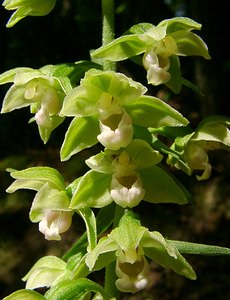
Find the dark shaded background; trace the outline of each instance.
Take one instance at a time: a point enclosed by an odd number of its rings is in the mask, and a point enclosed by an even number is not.
[[[28,218],[28,214],[34,193],[20,190],[12,195],[6,195],[5,190],[12,181],[5,169],[9,167],[20,169],[30,166],[45,165],[57,168],[69,182],[85,171],[84,160],[98,150],[97,146],[92,149],[83,151],[77,156],[64,163],[60,163],[59,151],[68,122],[64,122],[54,133],[47,145],[43,145],[34,124],[28,125],[29,113],[26,109],[0,116],[0,285],[0,299],[25,285],[20,279],[40,257],[50,254],[61,256],[85,228],[80,220],[75,220],[71,229],[63,238],[61,242],[47,242],[38,231],[37,224],[31,224]],[[202,31],[198,33],[207,43],[212,60],[207,61],[201,58],[193,57],[181,59],[183,76],[195,83],[201,90],[205,96],[198,95],[184,87],[180,95],[174,95],[164,87],[157,88],[149,87],[152,92],[165,98],[188,118],[195,127],[203,117],[213,114],[221,114],[229,117],[230,58],[229,53],[229,13],[227,1],[180,1],[146,0],[142,1],[132,0],[116,0],[116,37],[138,22],[149,22],[157,25],[161,20],[179,15],[189,17],[202,24]],[[89,58],[89,50],[101,46],[101,12],[100,1],[86,0],[57,0],[56,8],[46,17],[28,17],[9,29],[4,26],[11,13],[0,8],[0,73],[12,68],[22,66],[38,68],[44,65],[75,61]],[[173,172],[193,194],[193,203],[182,207],[173,205],[150,205],[144,202],[136,209],[143,220],[143,224],[154,230],[158,230],[168,238],[225,246],[229,246],[228,230],[230,217],[229,152],[216,151],[210,155],[214,170],[210,180],[204,183],[196,181],[194,176],[188,178],[179,172]],[[124,294],[124,299],[198,300],[230,300],[229,271],[230,257],[208,257],[189,256],[188,259],[197,271],[198,279],[193,282],[151,263],[151,285],[145,291],[132,296]],[[145,71],[128,61],[118,64],[119,70],[146,84]],[[0,96],[2,100],[8,86],[0,86]]]

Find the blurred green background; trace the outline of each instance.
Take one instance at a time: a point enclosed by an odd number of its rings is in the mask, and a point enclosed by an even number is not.
[[[38,226],[29,221],[28,215],[34,192],[20,191],[11,195],[6,195],[5,190],[12,181],[5,169],[10,167],[20,169],[32,166],[45,165],[57,168],[69,182],[85,171],[84,160],[98,151],[98,145],[73,157],[67,163],[60,162],[59,151],[69,120],[56,129],[47,145],[43,145],[39,137],[35,124],[27,124],[30,117],[27,108],[4,115],[0,115],[0,299],[25,285],[20,279],[40,257],[50,254],[61,256],[84,230],[84,224],[78,219],[74,220],[72,228],[63,238],[61,242],[47,242],[38,231]],[[229,37],[229,23],[230,15],[227,1],[169,0],[116,0],[116,37],[120,35],[133,25],[142,22],[149,22],[156,25],[163,19],[179,16],[189,17],[203,25],[200,35],[208,45],[212,60],[207,61],[201,58],[193,57],[181,59],[183,76],[197,85],[205,96],[198,95],[184,87],[180,95],[175,95],[164,87],[148,87],[152,92],[167,101],[191,120],[191,124],[195,127],[203,117],[213,114],[221,114],[229,117],[230,54]],[[46,17],[27,17],[8,30],[5,25],[11,13],[0,7],[0,72],[20,66],[38,68],[44,65],[75,61],[89,58],[89,51],[101,46],[101,10],[100,1],[86,0],[58,0],[55,9]],[[230,157],[229,152],[215,151],[210,156],[214,168],[211,178],[206,182],[196,182],[194,175],[188,178],[174,169],[174,175],[178,177],[193,195],[193,203],[182,207],[174,205],[150,205],[144,202],[136,209],[146,226],[153,230],[158,230],[168,238],[211,244],[229,247],[230,195],[229,177]],[[189,256],[188,259],[197,271],[198,279],[193,282],[151,263],[151,284],[146,290],[135,295],[124,295],[123,299],[186,300],[226,300],[230,299],[229,271],[230,257],[207,257]],[[139,80],[146,85],[145,71],[138,66],[128,61],[118,64],[118,70],[130,75],[134,80]],[[0,86],[1,103],[9,86]],[[101,280],[100,273],[97,279]]]

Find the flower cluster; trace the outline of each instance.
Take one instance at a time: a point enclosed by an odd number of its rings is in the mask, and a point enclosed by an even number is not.
[[[40,135],[45,144],[47,142],[53,129],[55,129],[59,124],[63,122],[64,118],[58,115],[61,109],[63,100],[66,94],[66,92],[58,78],[50,75],[47,68],[36,70],[29,68],[16,68],[0,75],[0,84],[3,84],[13,82],[13,84],[6,94],[3,103],[1,112],[4,113],[10,112],[14,110],[30,106],[31,113],[35,114],[34,120],[35,120],[38,126]]]
[[[119,61],[143,54],[142,61],[144,67],[147,71],[147,79],[148,83],[154,85],[165,84],[176,93],[180,91],[182,83],[185,83],[180,73],[180,65],[178,57],[181,56],[189,56],[193,55],[197,56],[201,56],[207,59],[210,59],[207,47],[203,40],[197,35],[192,32],[192,30],[200,30],[202,25],[188,18],[176,17],[174,18],[165,20],[161,22],[156,26],[146,23],[135,25],[128,31],[128,34],[121,36],[110,43],[95,50],[91,55],[95,58],[103,58],[115,61]]]

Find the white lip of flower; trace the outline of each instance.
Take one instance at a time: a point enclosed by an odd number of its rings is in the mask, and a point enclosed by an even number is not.
[[[170,61],[168,57],[164,57],[156,54],[153,50],[151,50],[146,52],[143,58],[143,64],[145,68],[147,71],[147,77],[148,83],[150,83],[154,85],[158,85],[166,82],[170,80],[171,76],[168,70],[170,66]]]
[[[47,240],[61,240],[60,232],[61,233],[62,233],[68,230],[71,225],[72,219],[72,212],[66,211],[51,211],[49,210],[44,213],[44,215],[42,219],[39,223],[39,231],[42,232]]]
[[[114,114],[110,115],[107,119],[103,120],[99,119],[101,133],[97,136],[98,141],[105,147],[112,150],[117,150],[121,148],[121,147],[125,147],[131,142],[133,135],[133,131],[132,120],[128,114],[123,109],[121,114]]]
[[[129,173],[119,172],[115,172],[112,177],[110,193],[114,201],[119,205],[124,208],[128,207],[131,208],[138,205],[143,198],[145,193],[145,191],[142,187],[142,183],[140,178],[137,172],[134,171]]]
[[[117,257],[116,266],[116,274],[118,278],[115,283],[118,289],[123,292],[128,292],[135,293],[145,288],[147,285],[149,281],[147,275],[148,277],[149,271],[149,265],[144,256],[142,254],[135,262],[131,263],[127,262],[123,262],[118,258]]]

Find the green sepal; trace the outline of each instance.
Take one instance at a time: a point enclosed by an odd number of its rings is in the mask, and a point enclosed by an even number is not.
[[[42,258],[38,260],[30,270],[22,279],[23,281],[27,281],[26,284],[26,288],[29,289],[35,289],[41,287],[49,287],[56,284],[56,283],[71,277],[71,272],[67,270],[66,269],[66,263],[58,257],[49,255],[49,256],[42,257]]]
[[[205,59],[209,59],[211,58],[208,52],[208,50],[207,46],[201,38],[197,35],[191,32],[189,32],[181,30],[182,31],[177,31],[171,34],[171,35],[174,39],[176,41],[178,50],[178,55],[185,56],[201,56],[205,58]]]
[[[20,171],[8,169],[10,173],[11,177],[12,177],[17,180],[15,181],[8,187],[7,191],[8,193],[12,193],[17,190],[23,188],[35,190],[39,190],[42,186],[48,182],[51,187],[61,191],[65,189],[65,185],[64,180],[60,173],[55,169],[50,167],[31,167]]]
[[[185,117],[166,103],[155,97],[149,96],[142,96],[137,99],[131,103],[124,105],[124,107],[133,120],[134,123],[140,126],[157,128],[164,126],[186,126],[189,122]]]
[[[170,268],[175,272],[188,278],[192,280],[196,280],[196,274],[193,269],[183,256],[179,253],[178,249],[171,244],[166,240],[163,237],[159,232],[153,231],[155,232],[147,232],[143,239],[143,246],[145,255],[157,263],[166,268]]]
[[[168,240],[169,244],[170,243],[175,247],[182,253],[187,254],[204,255],[213,256],[217,256],[230,255],[230,248],[212,245],[201,244],[197,243],[186,242],[182,241]]]
[[[11,16],[9,20],[6,25],[6,27],[11,27],[15,25],[19,21],[27,16],[42,16],[46,15],[51,12],[55,5],[56,1],[57,0],[35,0],[31,1],[25,0],[5,0],[2,5],[8,10],[16,10]]]
[[[230,130],[227,128],[230,128],[230,118],[228,118],[224,116],[217,115],[213,115],[208,117],[207,117],[201,121],[196,130],[194,135],[191,138],[193,142],[204,143],[202,144],[207,143],[207,146],[204,148],[209,148],[208,144],[210,144],[210,148],[212,149],[215,143],[217,145],[216,148],[222,148],[226,150],[229,150],[230,144]]]
[[[97,294],[101,294],[104,300],[108,300],[108,299],[102,287],[98,284],[88,279],[84,278],[77,279],[79,280],[63,281],[56,285],[47,292],[46,291],[45,298],[48,300],[68,300],[79,299],[84,296],[91,292],[93,292]]]
[[[166,19],[160,22],[157,26],[158,27],[165,27],[166,29],[167,34],[178,31],[179,30],[184,30],[188,31],[195,30],[200,30],[202,26],[201,24],[189,18],[185,17],[173,17],[175,18],[167,19]]]
[[[83,207],[94,207],[98,208],[103,207],[113,202],[108,189],[110,187],[111,179],[110,175],[97,172],[90,170],[80,179],[78,186],[74,194],[70,203],[70,209],[79,209]]]
[[[98,143],[97,136],[100,132],[98,118],[94,116],[90,116],[92,117],[76,117],[72,120],[66,133],[65,136],[62,146],[61,145],[60,156],[62,161],[65,161],[75,154],[86,148],[88,148]]]
[[[13,293],[8,296],[3,298],[3,300],[36,300],[46,300],[46,298],[37,292],[32,290],[21,289]]]
[[[145,192],[144,200],[151,203],[169,203],[186,204],[190,196],[187,190],[178,183],[175,180],[171,175],[162,168],[158,166],[155,166],[150,168],[144,169],[139,171]]]

